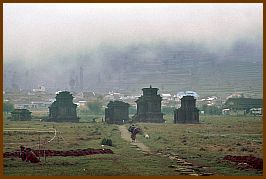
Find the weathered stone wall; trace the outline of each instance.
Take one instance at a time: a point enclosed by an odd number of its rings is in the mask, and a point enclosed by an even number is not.
[[[108,123],[122,124],[123,122],[127,122],[129,119],[129,110],[128,112],[129,104],[127,103],[125,103],[121,101],[110,101],[108,104],[106,109],[105,110],[105,121]]]
[[[25,109],[16,109],[12,112],[11,113],[11,119],[14,120],[20,120],[22,121],[31,120],[31,112],[29,110]]]
[[[133,116],[133,120],[136,122],[154,122],[159,123],[164,122],[163,115],[163,114],[161,111],[161,103],[162,99],[160,95],[158,93],[157,95],[158,88],[152,88],[150,85],[150,88],[142,88],[143,94],[136,102],[137,104],[137,113]]]
[[[73,99],[74,97],[69,92],[65,91],[63,91],[56,95],[56,101],[52,103],[52,104],[49,108],[49,121],[60,122],[79,122],[79,118],[77,117],[77,113],[76,111],[77,105],[73,103]]]
[[[199,123],[199,111],[196,107],[196,98],[195,100],[193,96],[184,96],[181,100],[181,106],[180,108],[175,110],[174,113],[174,123]]]

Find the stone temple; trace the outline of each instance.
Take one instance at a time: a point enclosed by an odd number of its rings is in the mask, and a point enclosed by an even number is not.
[[[179,109],[175,109],[174,114],[174,123],[199,123],[199,111],[196,107],[196,99],[192,96],[183,96],[183,98],[181,100],[181,106]]]
[[[31,112],[29,110],[25,109],[16,109],[12,112],[11,113],[11,117],[12,115],[11,119],[14,120],[20,120],[22,121],[31,120]]]
[[[79,122],[79,118],[77,117],[77,113],[76,111],[77,105],[73,103],[73,98],[74,98],[70,92],[66,91],[61,91],[63,92],[59,92],[56,96],[56,101],[53,102],[49,108],[49,120],[47,121],[60,122]]]
[[[158,88],[152,88],[151,86],[148,88],[143,88],[142,91],[143,91],[143,95],[136,100],[137,106],[137,112],[133,117],[133,121],[136,122],[150,122],[161,123],[166,121],[163,118],[163,114],[161,111],[161,104],[162,98],[158,93],[157,95]]]
[[[121,101],[110,101],[108,104],[106,109],[105,110],[105,121],[110,124],[121,124],[127,122],[128,122],[129,118],[129,104]]]

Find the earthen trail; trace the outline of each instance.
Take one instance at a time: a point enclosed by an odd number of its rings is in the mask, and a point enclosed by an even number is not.
[[[193,164],[188,162],[183,159],[179,158],[177,155],[173,156],[169,154],[170,155],[166,155],[168,158],[174,161],[176,161],[176,165],[168,166],[169,167],[173,168],[177,173],[177,175],[182,175],[201,176],[206,176],[213,175],[212,173],[208,173],[204,171],[196,171],[198,170],[196,166],[193,166]],[[131,142],[131,144],[139,148],[139,150],[143,151],[144,153],[156,155],[165,156],[161,153],[151,153],[151,150],[141,142],[138,141],[134,142],[131,141],[130,133],[127,129],[126,126],[120,125],[119,124],[118,128],[121,133],[121,138],[129,142]]]
[[[151,153],[150,149],[145,145],[141,142],[140,143],[137,139],[136,142],[132,142],[131,139],[130,134],[127,129],[126,126],[121,125],[117,127],[119,128],[119,130],[121,133],[121,138],[129,142],[131,142],[132,145],[136,146],[142,151],[147,153]]]

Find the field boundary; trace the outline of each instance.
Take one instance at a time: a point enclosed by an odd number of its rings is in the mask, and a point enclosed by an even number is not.
[[[38,146],[38,147],[43,146],[53,141],[57,136],[57,130],[54,128],[48,128],[48,130],[43,130],[35,128],[6,128],[8,129],[4,129],[3,132],[5,135],[5,132],[25,132],[25,133],[29,132],[46,133],[54,133],[53,137],[47,141],[45,142],[34,145],[30,145],[26,147],[30,147],[32,148]],[[5,149],[7,147],[6,145],[16,145],[29,144],[36,143],[34,142],[25,142],[27,143],[23,142],[25,143],[3,143],[6,144],[4,145]],[[16,147],[8,147],[11,148],[18,148]]]

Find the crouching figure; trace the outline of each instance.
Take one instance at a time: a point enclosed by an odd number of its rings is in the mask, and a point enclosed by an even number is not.
[[[26,148],[26,162],[37,163],[41,162],[40,161],[37,157],[35,153],[33,152],[31,148]]]
[[[22,144],[20,147],[20,156],[19,156],[23,162],[24,161],[26,160],[26,151],[24,146]]]

